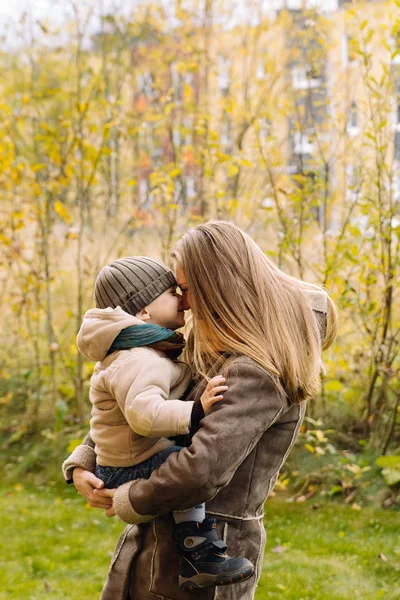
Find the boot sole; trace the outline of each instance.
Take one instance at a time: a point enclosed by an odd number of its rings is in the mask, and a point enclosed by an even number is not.
[[[179,586],[182,591],[192,591],[196,589],[227,585],[238,583],[248,579],[254,575],[254,567],[248,567],[241,570],[236,573],[228,575],[206,574],[197,575],[187,579],[179,576]]]

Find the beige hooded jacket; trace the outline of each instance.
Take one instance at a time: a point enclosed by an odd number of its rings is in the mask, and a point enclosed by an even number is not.
[[[113,341],[122,330],[130,326],[141,325],[142,321],[119,308],[91,309],[86,313],[77,338],[77,344],[80,351],[87,359],[98,361],[90,382],[90,399],[92,403],[91,437],[94,442],[98,465],[119,467],[135,465],[143,461],[174,443],[166,437],[188,433],[193,402],[184,402],[178,399],[184,394],[190,381],[189,369],[184,363],[171,361],[163,352],[147,347],[134,348],[114,352],[107,356],[108,351]]]

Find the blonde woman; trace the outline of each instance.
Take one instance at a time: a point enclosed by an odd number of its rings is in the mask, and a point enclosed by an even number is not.
[[[213,221],[196,227],[183,236],[174,250],[177,280],[182,292],[184,309],[192,309],[193,325],[186,354],[194,375],[195,385],[186,400],[196,400],[203,392],[209,378],[218,373],[224,375],[228,389],[223,398],[203,419],[188,448],[172,455],[149,479],[129,482],[116,490],[94,489],[100,485],[93,474],[84,469],[92,466],[92,441],[88,437],[67,463],[66,477],[70,477],[73,468],[73,480],[79,491],[91,505],[107,509],[108,516],[117,513],[125,522],[137,524],[126,529],[119,542],[102,595],[102,600],[152,600],[156,599],[182,600],[188,596],[177,587],[174,575],[180,558],[171,536],[173,522],[170,516],[171,511],[184,510],[200,502],[207,502],[207,511],[219,520],[219,531],[234,553],[248,557],[256,567],[256,577],[234,586],[196,590],[196,599],[252,600],[261,570],[265,540],[263,521],[263,506],[295,441],[304,416],[306,401],[317,394],[322,366],[321,351],[331,345],[337,330],[337,318],[335,306],[327,294],[316,286],[286,275],[269,260],[251,238],[230,222]]]

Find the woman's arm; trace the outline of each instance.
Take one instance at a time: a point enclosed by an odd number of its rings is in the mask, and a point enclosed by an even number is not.
[[[187,509],[196,504],[210,500],[218,491],[229,483],[236,470],[255,446],[264,432],[278,419],[284,407],[284,401],[270,378],[262,368],[245,359],[240,359],[229,367],[226,384],[230,388],[224,394],[224,398],[202,421],[202,426],[193,438],[191,446],[171,455],[165,464],[155,471],[148,480],[139,480],[125,484],[115,492],[114,507],[118,515],[127,522],[140,522],[148,519],[150,515],[166,514],[175,510]]]

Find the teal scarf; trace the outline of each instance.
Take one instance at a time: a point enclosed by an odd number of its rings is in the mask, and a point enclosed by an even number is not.
[[[107,355],[119,350],[127,349],[146,346],[158,349],[167,352],[171,358],[176,358],[181,352],[185,344],[183,336],[167,328],[153,324],[144,324],[142,325],[136,325],[128,327],[122,330],[114,340],[107,354]]]

